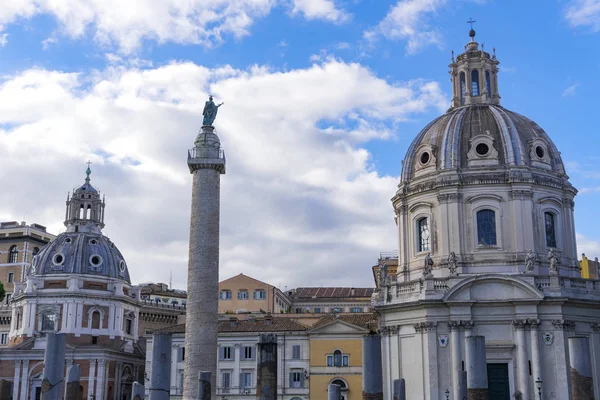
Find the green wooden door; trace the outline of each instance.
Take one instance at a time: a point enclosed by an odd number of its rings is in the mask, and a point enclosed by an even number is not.
[[[491,364],[487,364],[488,384],[489,396],[489,400],[511,400],[510,396],[508,370],[508,364],[504,363],[495,363]]]

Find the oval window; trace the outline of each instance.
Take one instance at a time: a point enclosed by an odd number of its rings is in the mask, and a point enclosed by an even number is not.
[[[96,245],[98,243],[96,239],[92,239],[91,241],[90,239],[90,244],[92,245]]]
[[[59,265],[63,264],[64,260],[64,255],[60,253],[58,253],[54,255],[52,260],[54,265]]]
[[[424,165],[428,163],[430,159],[430,156],[428,152],[423,152],[420,157],[420,162]]]
[[[543,158],[545,154],[543,147],[539,146],[537,146],[535,150],[536,155],[540,158]]]
[[[477,154],[481,156],[482,156],[486,155],[489,151],[489,146],[485,143],[479,143],[478,145],[477,143],[476,150],[475,148]]]
[[[90,258],[90,263],[94,266],[99,266],[102,262],[102,258],[98,255],[92,255]]]
[[[72,239],[71,241],[71,238],[67,238],[64,240],[66,241],[64,242],[68,244],[71,243]]]
[[[124,272],[126,268],[126,264],[125,264],[124,260],[121,260],[119,264],[119,270],[122,272]]]

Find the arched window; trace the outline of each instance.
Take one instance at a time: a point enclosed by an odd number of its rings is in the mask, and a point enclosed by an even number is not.
[[[495,211],[487,209],[485,210],[481,210],[477,212],[477,225],[478,245],[497,245],[496,234],[496,230]]]
[[[485,71],[485,72],[486,90],[488,95],[491,95],[491,84],[490,73],[489,71]]]
[[[84,205],[81,205],[80,208],[79,215],[79,219],[85,219],[85,210]]]
[[[58,319],[57,315],[53,313],[49,312],[46,312],[41,315],[41,331],[56,331]]]
[[[418,236],[418,244],[417,242],[419,252],[429,251],[430,239],[430,233],[428,221],[427,216],[418,220],[417,224]]]
[[[464,105],[465,101],[466,86],[466,82],[465,73],[463,72],[461,72],[459,77],[460,87],[461,105]]]
[[[94,311],[93,313],[92,311],[91,324],[91,328],[94,329],[100,329],[101,317],[100,312],[98,311]]]
[[[17,263],[18,261],[18,250],[16,245],[14,245],[10,247],[8,257],[8,263]]]
[[[555,220],[555,214],[548,212],[544,213],[545,226],[546,242],[546,246],[549,247],[556,248]]]
[[[478,70],[472,70],[471,75],[471,80],[472,88],[471,95],[474,96],[478,96],[479,94],[479,75]]]
[[[334,366],[339,367],[343,366],[342,365],[342,352],[339,350],[335,350],[333,354],[334,362]]]

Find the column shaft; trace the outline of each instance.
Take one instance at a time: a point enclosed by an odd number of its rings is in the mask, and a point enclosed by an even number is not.
[[[467,365],[467,392],[468,400],[488,400],[487,364],[486,361],[485,340],[485,336],[469,336],[465,338]]]
[[[168,400],[170,396],[171,370],[171,361],[172,341],[171,334],[167,333],[157,333],[153,335],[152,360],[152,372],[150,384],[149,400]],[[196,398],[198,394],[196,393],[193,398]]]
[[[21,370],[21,360],[17,360],[16,362],[15,360],[15,368],[13,382],[12,398],[15,399],[19,399],[18,395],[19,393],[20,374]]]
[[[46,380],[49,385],[47,391],[42,386],[42,394],[41,396],[43,400],[58,400],[62,398],[63,392],[63,386],[62,382],[65,363],[66,334],[48,333],[47,336],[47,343],[44,355],[44,367],[42,381]]]
[[[277,339],[275,335],[260,335],[258,345],[258,365],[257,384],[256,388],[257,394],[257,400],[277,400]]]
[[[530,396],[529,395],[529,373],[528,366],[527,351],[526,347],[524,326],[522,325],[516,327],[516,340],[518,384],[518,389],[521,393],[522,397],[522,400],[528,400]]]
[[[532,383],[534,384],[533,388],[535,389],[535,380],[542,377],[542,367],[541,362],[539,342],[539,334],[538,330],[539,322],[531,324],[531,329],[530,333],[531,337],[531,353],[532,371],[532,375],[530,380],[530,384]],[[535,392],[534,397],[535,399]]]
[[[97,360],[93,359],[91,360],[90,361],[89,376],[88,383],[88,398],[91,399],[94,395],[94,389],[96,370],[96,366]]]
[[[22,371],[20,395],[20,400],[27,400],[29,396],[28,390],[29,388],[28,382],[29,370],[29,360],[23,360]]]
[[[362,400],[383,400],[383,385],[381,339],[381,335],[368,335],[363,337],[362,348],[363,361],[362,386]]]
[[[98,359],[98,366],[96,386],[96,390],[95,399],[104,399],[105,376],[106,368],[106,360],[102,359]]]
[[[461,379],[462,365],[460,339],[460,333],[458,327],[458,323],[457,326],[451,327],[451,339],[450,337],[451,345],[451,354],[452,376],[452,391],[454,399],[461,399],[461,386],[462,384]]]

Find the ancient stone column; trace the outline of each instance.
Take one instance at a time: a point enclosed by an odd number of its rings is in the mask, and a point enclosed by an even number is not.
[[[594,400],[594,394],[592,368],[590,357],[590,349],[588,337],[576,336],[568,338],[569,354],[570,365],[571,387],[572,400]]]
[[[60,400],[63,396],[63,382],[65,367],[65,358],[66,338],[66,334],[47,333],[47,342],[44,354],[44,368],[42,378],[42,385],[41,396],[42,400]]]
[[[73,364],[67,368],[66,381],[66,395],[65,400],[80,400],[79,385],[80,387],[80,366],[77,364]]]
[[[329,384],[328,387],[328,400],[341,400],[341,386],[339,385],[333,384]]]
[[[404,379],[397,379],[393,381],[393,400],[406,400],[406,396],[405,381]]]
[[[203,126],[195,142],[195,147],[188,152],[188,166],[193,176],[189,251],[185,346],[186,350],[183,398],[190,400],[198,398],[199,372],[204,371],[211,372],[211,396],[216,399],[217,353],[218,300],[220,207],[220,175],[225,173],[225,159],[220,146],[220,141],[212,126]]]
[[[363,381],[362,400],[383,400],[382,365],[381,336],[376,334],[371,334],[363,337],[363,341],[362,345],[363,353],[363,373],[362,375]]]
[[[525,338],[525,325],[526,321],[523,319],[518,319],[513,321],[513,327],[515,328],[516,342],[517,373],[518,378],[517,379],[518,383],[517,387],[521,394],[522,400],[529,400],[529,374],[528,359]]]
[[[260,335],[258,343],[258,358],[257,389],[256,396],[257,400],[277,400],[277,337],[274,335]]]
[[[199,393],[198,400],[211,400],[211,372],[200,372],[199,377]]]
[[[144,400],[145,396],[145,386],[140,383],[136,381],[137,382],[133,382],[132,389],[132,399],[130,400]]]
[[[485,340],[485,336],[469,336],[465,338],[467,365],[467,395],[468,400],[488,400],[487,364],[486,361]]]
[[[171,334],[167,333],[157,333],[153,335],[152,358],[152,365],[149,395],[149,400],[169,400],[170,394],[171,350],[171,343],[172,341]]]

